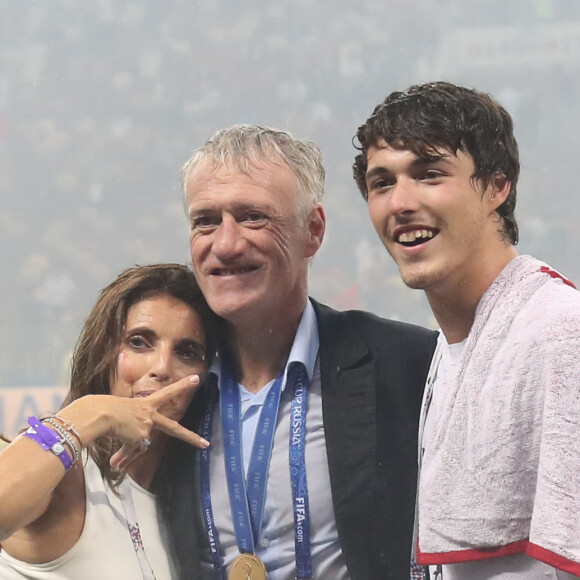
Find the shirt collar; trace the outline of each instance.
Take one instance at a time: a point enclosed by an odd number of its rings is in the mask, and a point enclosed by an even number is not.
[[[304,365],[310,382],[313,375],[319,348],[319,339],[316,316],[314,309],[310,301],[308,301],[302,315],[284,371],[284,375],[283,388],[285,388],[288,371],[291,365],[298,363]],[[217,379],[218,385],[221,372],[221,368],[222,362],[218,353],[211,364],[208,374],[214,375]]]

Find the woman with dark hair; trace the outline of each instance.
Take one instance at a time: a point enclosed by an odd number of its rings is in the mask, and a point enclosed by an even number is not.
[[[71,387],[63,405],[56,415],[41,419],[29,417],[29,428],[0,453],[0,576],[3,580],[28,578],[122,580],[138,578],[163,580],[177,576],[155,492],[163,489],[163,470],[156,474],[161,461],[177,438],[197,447],[206,447],[208,442],[179,424],[200,382],[199,375],[207,370],[209,355],[213,350],[215,321],[189,269],[174,263],[131,268],[125,271],[101,293],[81,332],[73,357]]]

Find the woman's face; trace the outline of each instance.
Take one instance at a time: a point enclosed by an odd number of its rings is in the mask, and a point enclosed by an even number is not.
[[[205,335],[200,317],[197,312],[185,303],[166,294],[156,294],[135,303],[129,308],[117,359],[116,371],[111,384],[111,394],[124,397],[145,397],[189,375],[204,373],[207,369],[207,359],[205,347]],[[159,411],[177,421],[182,417],[192,398],[189,394],[165,404]]]

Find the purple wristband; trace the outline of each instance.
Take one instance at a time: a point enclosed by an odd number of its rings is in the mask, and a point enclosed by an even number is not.
[[[38,418],[33,416],[28,418],[29,429],[23,434],[30,438],[40,445],[43,449],[51,451],[59,458],[66,470],[67,470],[73,465],[73,461],[63,444],[63,440],[51,429],[42,424]]]

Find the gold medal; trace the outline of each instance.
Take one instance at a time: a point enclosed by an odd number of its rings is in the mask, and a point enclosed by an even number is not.
[[[255,554],[247,553],[243,553],[235,559],[230,569],[228,580],[267,580],[267,571],[264,564]]]

